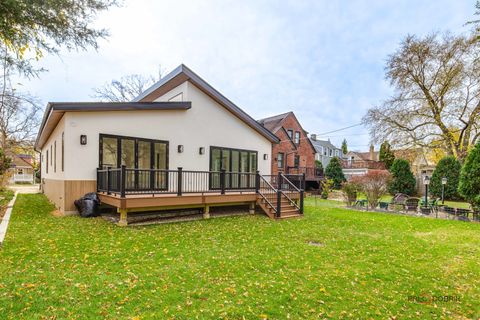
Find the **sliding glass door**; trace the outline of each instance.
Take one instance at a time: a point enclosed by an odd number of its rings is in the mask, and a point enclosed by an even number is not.
[[[240,189],[253,188],[255,181],[255,177],[250,173],[255,173],[257,169],[257,152],[254,151],[217,147],[210,147],[210,171],[215,171],[210,176],[210,189],[220,189],[220,170],[224,169],[226,171],[225,182],[225,189]]]
[[[161,171],[151,171],[151,169],[159,169],[168,170],[168,142],[164,141],[140,138],[109,135],[100,134],[99,157],[100,168],[112,167],[110,168],[118,168],[122,165],[125,165],[127,169],[126,176],[126,190],[143,190],[166,189],[168,184],[168,176],[167,172]]]

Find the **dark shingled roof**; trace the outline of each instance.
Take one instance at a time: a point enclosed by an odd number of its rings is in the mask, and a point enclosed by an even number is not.
[[[261,124],[272,133],[276,133],[282,126],[283,122],[292,112],[291,111],[285,113],[273,116],[258,120],[259,123]]]

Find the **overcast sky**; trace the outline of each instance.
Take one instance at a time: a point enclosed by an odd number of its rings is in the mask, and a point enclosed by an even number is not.
[[[37,80],[23,82],[26,89],[37,95],[45,104],[49,101],[92,101],[92,89],[121,76],[134,73],[147,75],[158,73],[159,65],[167,72],[184,63],[236,104],[256,119],[292,110],[309,133],[322,133],[359,123],[366,110],[389,96],[392,90],[384,79],[383,68],[388,55],[396,50],[401,39],[408,34],[424,35],[434,31],[467,32],[470,27],[463,25],[473,17],[475,0],[415,0],[387,1],[383,0],[347,1],[326,0],[300,1],[225,1],[207,0],[195,1],[125,0],[123,7],[113,9],[99,16],[96,25],[109,29],[111,36],[105,41],[101,41],[99,51],[62,53],[61,57],[51,56],[40,61],[40,65],[50,70]],[[345,137],[352,149],[368,149],[369,137],[364,127],[357,127],[329,135],[336,145]]]

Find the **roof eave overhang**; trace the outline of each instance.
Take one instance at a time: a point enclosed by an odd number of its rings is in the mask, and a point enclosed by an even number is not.
[[[36,151],[40,152],[40,150],[48,139],[56,126],[66,112],[94,112],[117,111],[150,111],[154,110],[158,111],[171,110],[187,110],[191,108],[191,102],[137,102],[115,103],[67,103],[48,103],[35,143],[34,148]]]

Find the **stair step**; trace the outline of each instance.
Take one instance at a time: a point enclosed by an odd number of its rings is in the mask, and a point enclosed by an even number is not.
[[[281,217],[277,218],[278,219],[296,218],[299,218],[303,216],[304,215],[299,214],[283,215],[282,213]]]
[[[291,213],[294,213],[299,214],[299,210],[295,208],[296,209],[281,210],[281,215],[285,215],[283,214],[287,215]]]

